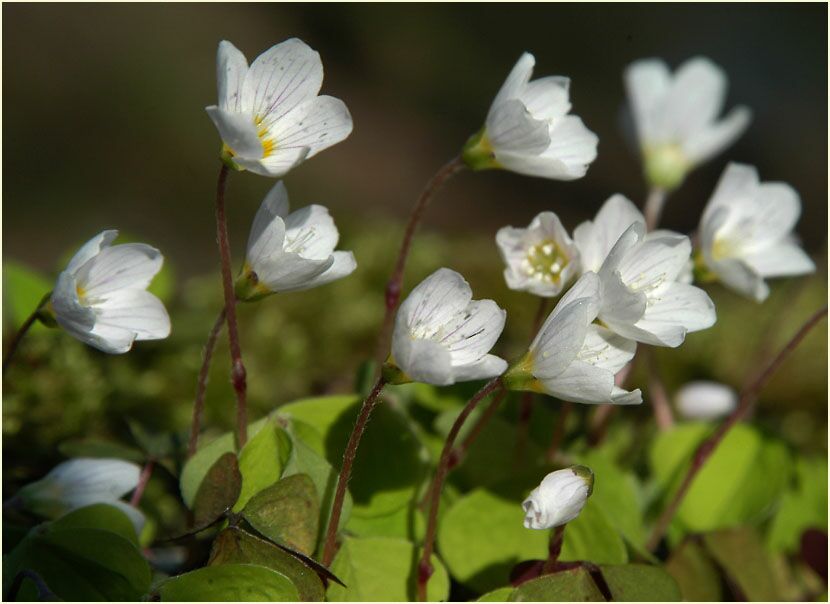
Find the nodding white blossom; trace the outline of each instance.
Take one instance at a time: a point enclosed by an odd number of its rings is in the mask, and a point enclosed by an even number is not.
[[[645,165],[646,176],[653,186],[670,190],[678,186],[691,169],[716,155],[730,145],[743,133],[751,120],[751,111],[743,106],[736,107],[723,119],[718,119],[724,104],[727,86],[727,78],[723,70],[706,58],[696,57],[686,61],[672,74],[664,61],[657,59],[643,59],[630,64],[625,71],[624,78]]]
[[[385,370],[388,379],[394,383],[414,381],[438,385],[449,385],[456,382],[491,378],[502,374],[507,366],[506,361],[489,353],[505,326],[506,312],[491,300],[472,300],[472,289],[459,273],[442,267],[414,288],[398,310],[392,341],[392,354]]]
[[[44,478],[23,487],[16,495],[14,499],[20,502],[25,509],[41,516],[54,519],[78,508],[100,503],[112,505],[124,512],[134,524],[138,533],[143,525],[145,517],[135,508],[120,499],[137,487],[140,475],[140,467],[136,464],[118,459],[96,458],[76,458],[61,463],[51,470]]]
[[[545,477],[537,488],[532,491],[522,504],[525,513],[524,528],[542,530],[563,525],[577,518],[592,492],[594,481],[594,475],[590,468],[583,466],[574,466],[569,468],[552,472]]]
[[[248,241],[246,261],[241,274],[236,283],[236,296],[242,300],[255,300],[271,294],[308,289],[326,284],[351,274],[357,267],[354,255],[351,251],[335,251],[339,238],[339,233],[325,206],[313,205],[289,213],[289,201],[285,185],[280,181],[269,191],[254,219]]]
[[[491,105],[484,128],[470,139],[464,149],[463,158],[472,169],[502,168],[526,175],[562,180],[572,180],[584,176],[590,163],[596,158],[598,137],[585,126],[580,118],[570,114],[569,87],[571,82],[567,77],[553,76],[530,81],[535,61],[533,55],[524,53],[513,68]]]
[[[534,218],[527,228],[504,227],[497,232],[496,241],[505,264],[504,276],[509,288],[529,292],[542,297],[553,297],[559,294],[563,289],[579,271],[579,251],[554,212],[542,212]]]
[[[543,325],[530,346],[528,353],[507,371],[503,379],[506,386],[512,390],[526,390],[545,393],[565,401],[590,404],[612,403],[625,405],[642,403],[642,397],[640,389],[628,392],[615,385],[615,376],[633,357],[636,351],[636,342],[619,335],[604,327],[593,323],[600,308],[600,284],[597,275],[589,272],[582,276],[561,299]]]
[[[768,277],[794,276],[814,272],[815,264],[800,247],[792,232],[801,212],[800,200],[796,191],[786,183],[770,182],[761,183],[754,167],[740,164],[730,164],[725,170],[703,214],[699,230],[702,262],[726,286],[759,302],[764,301],[770,292],[764,279]]]
[[[608,198],[598,212],[593,221],[586,221],[577,226],[574,232],[573,238],[580,255],[582,272],[598,272],[608,254],[625,230],[635,223],[645,224],[645,218],[638,208],[622,194],[616,194]]]
[[[110,246],[119,233],[115,230],[106,230],[92,238],[78,251],[58,278],[50,300],[49,308],[58,324],[76,338],[104,352],[114,354],[128,352],[136,340],[151,340],[167,338],[171,328],[169,317],[161,301],[145,290],[162,267],[163,257],[158,250],[146,244],[132,243]]]
[[[660,346],[677,347],[684,341],[686,333],[705,329],[714,324],[716,319],[714,304],[704,291],[686,282],[692,245],[688,237],[666,231],[657,231],[645,236],[643,223],[636,222],[625,231],[609,253],[598,273],[601,286],[601,305],[598,318],[617,334],[644,343]]]
[[[352,119],[347,108],[341,100],[325,95],[318,96],[323,80],[323,67],[319,54],[299,39],[292,38],[274,46],[257,57],[249,67],[246,58],[234,45],[227,41],[220,42],[217,57],[218,103],[206,108],[224,143],[223,156],[230,158],[235,166],[264,176],[279,177],[306,159],[343,140],[352,132]]]
[[[716,382],[706,381],[694,381],[684,385],[675,395],[675,402],[679,413],[687,419],[704,420],[712,420],[728,415],[736,408],[738,399],[736,392],[728,386]]]

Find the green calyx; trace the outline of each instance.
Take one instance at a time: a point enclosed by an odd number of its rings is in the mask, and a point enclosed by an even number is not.
[[[466,165],[474,171],[501,168],[501,165],[497,161],[491,144],[486,134],[486,128],[482,128],[479,132],[470,137],[464,146],[462,152],[462,158]]]
[[[532,374],[533,360],[532,352],[528,352],[524,357],[509,367],[502,377],[502,382],[506,389],[513,391],[528,391],[540,393],[544,393],[542,386],[538,379]]]
[[[391,355],[382,366],[382,377],[387,384],[394,385],[398,385],[410,383],[413,381],[396,365]]]
[[[220,153],[220,158],[223,163],[230,169],[236,171],[244,171],[244,168],[233,161],[234,152],[227,145],[223,143]]]
[[[41,300],[36,311],[36,317],[39,322],[48,327],[57,327],[56,315],[53,308],[51,301],[52,292],[48,292]]]
[[[236,280],[234,289],[237,300],[245,302],[257,301],[274,293],[259,281],[257,274],[246,263],[240,275]]]
[[[593,491],[594,479],[594,474],[592,470],[586,466],[577,465],[571,467],[570,470],[577,476],[583,479],[587,486],[588,487],[587,496],[591,495]]]
[[[709,283],[717,281],[717,275],[710,270],[701,251],[697,249],[693,256],[693,277],[695,282],[704,283]]]
[[[644,153],[644,164],[645,177],[651,186],[668,191],[672,191],[681,185],[687,174],[692,167],[678,145],[666,144],[655,147],[645,148]]]

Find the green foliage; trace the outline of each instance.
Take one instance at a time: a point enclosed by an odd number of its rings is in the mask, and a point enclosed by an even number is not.
[[[796,483],[784,493],[767,536],[767,546],[773,550],[794,553],[800,546],[800,539],[803,532],[809,528],[827,529],[828,483],[828,471],[827,460],[822,458],[799,458],[796,462]]]
[[[604,597],[586,569],[580,567],[575,569],[542,576],[524,583],[510,594],[507,601],[517,602],[534,601],[605,601]]]
[[[411,601],[415,599],[417,563],[420,554],[412,543],[398,539],[374,537],[370,538],[356,538],[348,537],[344,541],[332,564],[332,571],[344,581],[346,587],[332,583],[328,590],[328,599],[334,601]],[[449,594],[449,579],[446,571],[438,558],[433,555],[431,559],[434,572],[428,583],[427,598],[431,601],[446,600]]]
[[[249,500],[242,511],[242,515],[257,531],[274,542],[285,545],[306,555],[312,555],[318,538],[319,503],[315,485],[307,474],[294,474],[283,479],[259,492]]]
[[[734,581],[750,601],[773,601],[782,599],[775,581],[772,559],[766,551],[757,533],[752,528],[743,527],[715,532],[704,536],[704,542],[708,551]]]
[[[291,449],[291,443],[287,434],[278,426],[274,420],[270,420],[248,441],[239,453],[239,469],[242,476],[242,489],[233,511],[241,510],[254,495],[278,481],[289,458]]]
[[[288,602],[300,600],[298,590],[288,577],[277,571],[267,567],[250,564],[230,563],[206,567],[168,579],[158,589],[162,601],[273,601]]]
[[[614,527],[607,516],[591,496],[577,519],[567,524],[564,537],[560,560],[565,561],[588,560],[600,564],[622,564],[628,561],[627,551],[621,535]]]
[[[4,305],[10,322],[18,328],[37,308],[44,296],[52,290],[52,283],[42,275],[20,263],[13,260],[3,260],[3,283]]]
[[[681,601],[681,594],[677,584],[669,573],[657,566],[637,564],[611,566],[606,564],[600,567],[602,575],[610,591],[613,601]]]
[[[693,540],[688,540],[675,549],[666,564],[666,568],[678,584],[684,600],[691,601],[719,601],[723,600],[721,581],[717,568],[702,546]]]
[[[240,474],[236,455],[232,453],[225,453],[211,466],[201,483],[196,494],[193,505],[194,526],[200,529],[211,524],[232,508],[239,496],[241,489],[242,478]]]

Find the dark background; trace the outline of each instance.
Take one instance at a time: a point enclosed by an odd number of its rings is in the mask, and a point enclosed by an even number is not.
[[[600,138],[598,158],[582,181],[564,183],[497,172],[462,176],[448,188],[427,224],[453,237],[491,232],[506,224],[524,225],[540,210],[553,209],[570,229],[591,215],[610,194],[620,191],[639,204],[645,195],[638,159],[625,135],[623,69],[632,59],[661,56],[673,67],[693,55],[706,55],[724,68],[730,80],[727,109],[739,103],[750,106],[755,114],[748,132],[722,156],[695,171],[668,204],[664,226],[691,231],[727,160],[757,165],[763,180],[789,181],[801,194],[805,212],[798,228],[810,253],[824,255],[827,218],[827,6],[818,4],[648,5],[444,4],[180,4],[4,4],[3,9],[3,253],[50,273],[62,268],[57,257],[104,228],[119,228],[162,249],[182,276],[216,270],[212,200],[220,141],[203,108],[216,101],[215,53],[218,40],[229,39],[251,59],[276,42],[296,35],[321,52],[326,73],[323,92],[344,99],[354,116],[353,136],[292,172],[286,180],[295,206],[315,202],[330,206],[344,233],[404,216],[424,181],[479,128],[495,93],[522,50],[536,54],[536,76],[558,74],[571,76],[573,109]],[[230,197],[231,239],[240,254],[254,212],[271,180],[245,173],[232,178]]]

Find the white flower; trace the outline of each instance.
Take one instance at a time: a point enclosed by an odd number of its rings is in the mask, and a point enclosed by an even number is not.
[[[472,300],[472,289],[459,273],[442,267],[414,288],[398,310],[393,336],[390,367],[404,373],[396,381],[415,381],[438,385],[449,385],[456,382],[482,379],[498,376],[506,369],[507,363],[502,359],[489,353],[505,326],[506,312],[491,300]]]
[[[676,394],[675,399],[677,408],[682,416],[689,419],[706,420],[712,420],[730,414],[736,407],[738,398],[734,390],[726,385],[709,381],[696,381],[685,384]]]
[[[627,67],[624,77],[641,149],[644,156],[646,174],[653,186],[671,190],[681,183],[688,171],[719,153],[735,141],[747,127],[751,118],[751,110],[742,106],[734,108],[724,119],[717,121],[723,107],[727,86],[727,77],[719,67],[706,58],[697,57],[688,60],[672,75],[664,61],[657,59],[647,59],[636,61]]]
[[[636,222],[645,225],[645,219],[637,207],[623,195],[615,194],[604,203],[593,221],[585,221],[574,230],[574,240],[580,255],[582,272],[598,272],[608,254],[625,230]]]
[[[226,147],[225,151],[236,165],[264,176],[279,177],[306,159],[345,139],[352,131],[352,119],[345,105],[341,100],[328,96],[318,96],[323,80],[323,69],[319,54],[298,39],[292,38],[274,46],[256,58],[249,68],[243,54],[228,41],[220,41],[217,57],[218,104],[205,108],[215,124]]]
[[[140,470],[139,465],[118,459],[94,458],[76,458],[64,462],[55,467],[42,479],[24,486],[16,496],[25,508],[38,515],[54,519],[78,508],[100,503],[112,505],[124,512],[132,520],[138,534],[144,522],[144,518],[140,511],[120,499],[135,489],[139,482]]]
[[[562,400],[590,404],[612,403],[617,404],[638,404],[642,402],[640,389],[628,392],[615,385],[614,377],[634,356],[637,343],[616,334],[604,327],[592,323],[600,307],[600,285],[597,275],[589,272],[582,276],[561,299],[543,325],[530,346],[528,353],[505,374],[504,383],[511,390],[529,390],[548,394]]]
[[[248,242],[246,262],[236,284],[236,295],[243,300],[254,300],[273,293],[303,290],[323,285],[351,274],[357,267],[353,253],[349,251],[335,251],[339,238],[339,233],[327,209],[319,205],[311,205],[289,214],[289,199],[284,185],[280,180],[268,193],[254,219]]]
[[[522,174],[561,180],[572,180],[584,176],[590,163],[596,158],[597,136],[587,129],[579,117],[570,114],[569,89],[570,79],[558,76],[548,77],[529,82],[536,59],[530,53],[524,53],[514,67],[491,105],[484,128],[467,143],[464,150],[464,159],[473,169],[503,168]]]
[[[815,264],[799,246],[792,232],[801,212],[799,195],[788,184],[773,182],[761,183],[755,169],[749,165],[730,164],[724,172],[703,214],[700,227],[701,256],[706,266],[727,286],[761,303],[768,295],[770,290],[764,280],[768,277],[794,276],[814,272]]]
[[[553,297],[559,294],[562,290],[579,271],[579,251],[554,212],[542,212],[534,218],[527,228],[504,227],[497,232],[496,241],[506,266],[504,276],[509,288],[529,292],[542,297]]]
[[[716,319],[714,304],[703,290],[684,282],[691,251],[691,244],[688,237],[666,231],[656,231],[644,237],[644,225],[637,221],[626,230],[611,250],[599,271],[602,298],[599,319],[615,332],[627,338],[652,345],[676,347],[684,341],[686,333],[711,327]]]
[[[50,303],[56,322],[76,338],[102,351],[113,354],[128,352],[135,340],[165,339],[170,333],[170,319],[161,301],[145,290],[161,268],[164,259],[158,250],[145,244],[132,243],[109,246],[119,233],[115,230],[107,230],[95,236],[76,253],[65,270],[59,276]]]
[[[524,528],[543,530],[563,525],[578,517],[593,489],[594,477],[593,472],[585,466],[576,466],[552,472],[545,477],[537,488],[533,490],[522,504],[525,513]]]

